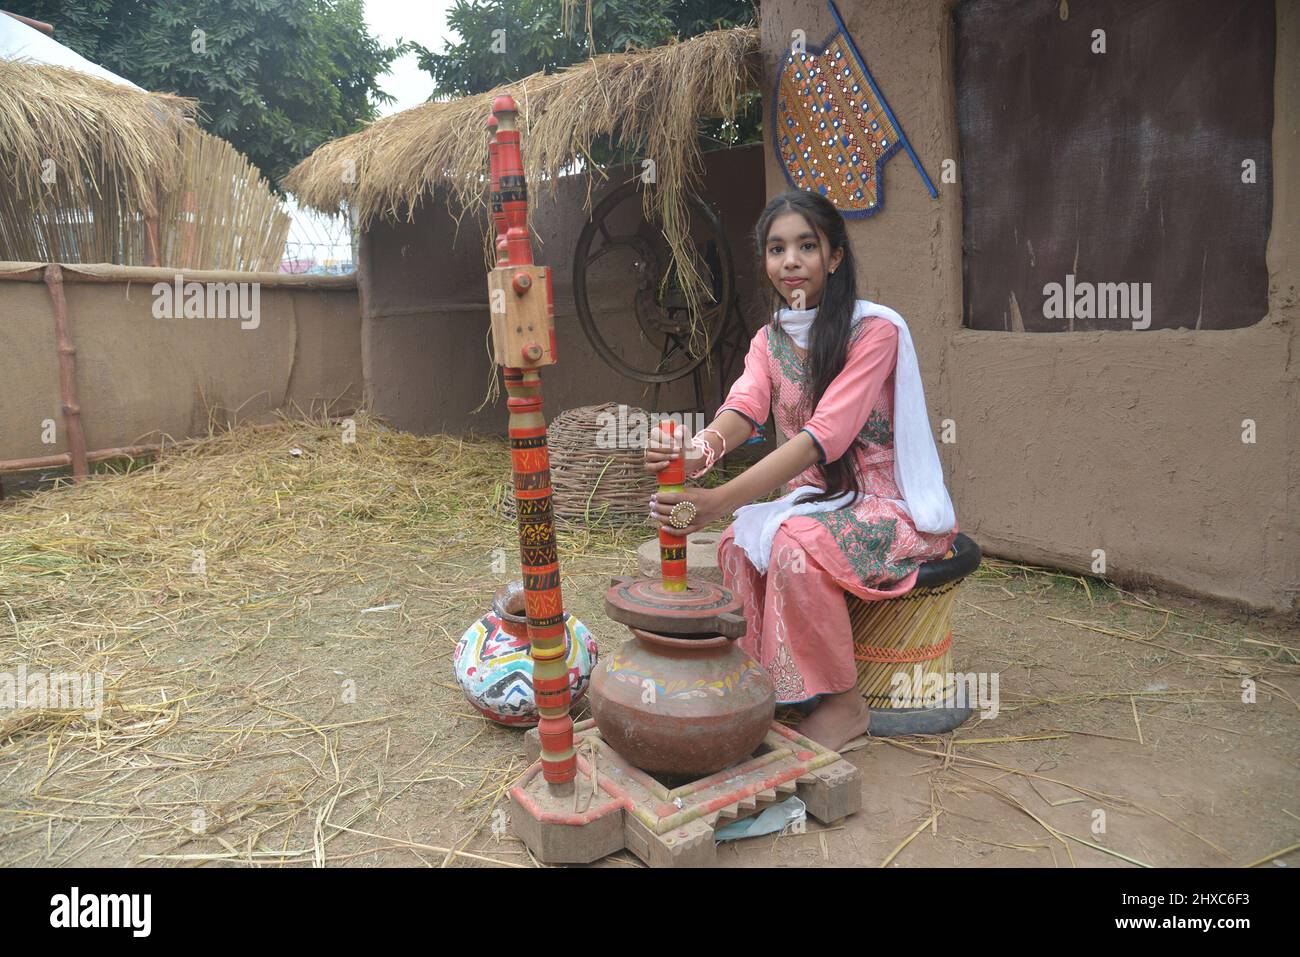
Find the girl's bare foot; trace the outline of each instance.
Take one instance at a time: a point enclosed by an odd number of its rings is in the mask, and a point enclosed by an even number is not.
[[[810,716],[801,723],[798,732],[830,750],[837,750],[850,741],[866,733],[870,724],[870,711],[864,698],[854,688],[846,692],[824,696]]]

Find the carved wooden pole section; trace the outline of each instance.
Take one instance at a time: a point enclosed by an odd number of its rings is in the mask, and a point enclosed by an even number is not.
[[[669,525],[660,525],[659,533],[662,587],[664,591],[679,592],[687,590],[687,537],[672,532]],[[685,488],[684,449],[682,454],[671,460],[669,464],[657,473],[658,491],[662,493],[681,493]],[[670,440],[675,436],[676,423],[671,420],[661,420],[660,427]]]
[[[83,481],[88,475],[86,445],[81,419],[81,413],[76,382],[76,349],[72,342],[61,267],[57,264],[50,264],[45,268],[44,278],[52,303],[57,341],[62,411],[67,431],[69,454],[75,481]]]
[[[495,263],[498,267],[508,265],[509,261],[506,237],[507,224],[501,202],[499,179],[498,146],[496,135],[499,123],[493,114],[488,120],[487,124],[491,138],[489,145],[490,163],[490,190],[491,214],[494,236]]]
[[[542,772],[551,788],[561,792],[572,790],[576,769],[566,651],[566,634],[553,513],[546,424],[542,409],[540,367],[556,362],[552,288],[549,270],[533,264],[527,221],[527,197],[514,98],[502,95],[493,102],[494,140],[489,147],[493,221],[497,234],[497,265],[487,275],[495,361],[501,366],[508,395],[509,431],[535,695],[538,706]]]

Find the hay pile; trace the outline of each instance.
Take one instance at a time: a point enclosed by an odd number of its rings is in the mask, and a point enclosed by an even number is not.
[[[175,865],[530,864],[520,844],[496,833],[506,789],[524,768],[521,737],[472,713],[450,676],[450,652],[463,629],[485,610],[494,586],[517,569],[517,529],[494,515],[510,471],[505,440],[407,435],[357,415],[355,443],[345,444],[339,423],[283,421],[269,428],[242,426],[130,471],[0,504],[0,675],[18,669],[103,673],[105,705],[98,721],[59,707],[0,712],[0,865],[163,863]],[[857,827],[849,859],[907,863],[934,841],[954,841],[1073,861],[1171,862],[1264,863],[1295,851],[1292,838],[1268,846],[1285,811],[1264,831],[1293,761],[1300,665],[1294,629],[1235,622],[1186,602],[1168,607],[1092,579],[988,558],[963,588],[955,626],[958,667],[1005,673],[999,725],[970,724],[949,737],[864,742],[880,752],[899,749],[926,760],[914,773],[881,777],[890,800],[919,802],[918,820],[866,821],[774,839],[789,847],[821,846],[818,865]],[[607,576],[629,572],[647,529],[565,525],[558,534],[567,609],[589,624],[606,654],[627,637],[601,613]],[[1266,761],[1248,798],[1197,818],[1178,805],[1150,800],[1150,767],[1225,768],[1238,746]],[[1096,806],[1131,817],[1110,848],[1069,813]],[[1220,818],[1256,815],[1259,848],[1224,835]],[[1141,817],[1168,823],[1155,850],[1130,836]],[[1008,827],[1019,820],[1043,829],[1036,843]],[[1257,707],[1240,699],[1245,677],[1260,685]],[[356,678],[356,703],[341,703],[339,682]],[[750,841],[745,854],[769,856],[776,842]],[[1117,777],[1100,781],[1083,762],[1095,759]],[[991,793],[1006,811],[964,802]],[[1205,744],[1210,731],[1236,736],[1213,747]],[[929,788],[909,793],[918,773],[928,774]]]
[[[644,190],[646,220],[661,222],[693,313],[708,294],[691,249],[686,191],[699,184],[703,168],[697,141],[697,124],[702,117],[734,120],[743,107],[742,94],[758,89],[761,75],[759,32],[756,28],[737,28],[703,34],[681,42],[636,52],[601,55],[550,75],[539,73],[479,95],[426,104],[374,122],[364,130],[322,146],[290,172],[283,184],[303,204],[331,214],[348,204],[362,230],[378,217],[413,218],[415,208],[439,186],[447,191],[448,209],[470,210],[487,222],[488,133],[484,125],[496,96],[510,93],[519,106],[525,172],[531,193],[554,188],[562,171],[589,154],[593,140],[607,136],[655,161],[656,188]],[[491,267],[491,230],[485,229],[485,262]]]
[[[524,760],[518,736],[485,725],[452,684],[449,655],[462,629],[486,610],[493,584],[518,570],[517,531],[494,513],[511,469],[505,440],[410,436],[358,415],[354,443],[344,444],[339,423],[284,421],[272,427],[242,426],[132,470],[6,503],[0,512],[0,671],[102,673],[105,703],[97,721],[74,709],[36,708],[0,712],[0,849],[4,864],[86,862],[86,854],[131,852],[134,860],[333,863],[339,836],[374,850],[405,845],[356,836],[359,826],[392,830],[380,817],[388,803],[414,788],[445,787],[447,804],[477,816],[495,806]],[[623,532],[590,528],[561,538],[561,555],[571,574],[582,571],[581,555],[596,554],[601,576],[632,552]],[[355,706],[339,705],[339,681],[356,675],[365,694]],[[399,740],[423,746],[402,754]],[[463,854],[464,842],[441,850]]]

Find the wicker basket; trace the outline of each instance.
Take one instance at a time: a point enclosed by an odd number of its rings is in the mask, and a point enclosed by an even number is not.
[[[583,522],[608,521],[620,524],[645,522],[651,496],[657,488],[655,475],[644,470],[644,447],[606,448],[597,442],[601,432],[620,420],[620,406],[614,402],[599,405],[579,407],[561,412],[548,424],[547,431],[554,514],[557,519]],[[508,483],[501,505],[501,514],[512,521],[516,516],[513,482]],[[622,421],[650,423],[650,416],[643,409],[622,406]]]
[[[948,700],[954,693],[951,622],[958,586],[980,563],[980,550],[972,540],[959,532],[951,550],[945,558],[923,563],[914,588],[902,597],[868,602],[846,592],[859,680],[857,687],[872,708],[920,708],[923,701],[906,698],[896,701],[894,675],[904,671],[913,690],[918,690],[913,680],[918,673],[925,684],[932,673],[943,677],[942,700]]]

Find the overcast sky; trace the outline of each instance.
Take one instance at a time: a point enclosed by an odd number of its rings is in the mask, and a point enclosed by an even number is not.
[[[415,41],[434,52],[442,52],[446,38],[457,42],[459,36],[445,26],[446,13],[453,0],[365,0],[366,18],[372,33],[385,44],[394,45],[399,39]],[[424,102],[432,94],[432,77],[418,68],[415,54],[409,53],[393,63],[389,73],[379,78],[380,86],[397,100],[393,104],[379,107],[382,115],[396,113]]]
[[[394,45],[399,39],[416,41],[428,49],[441,53],[445,39],[458,40],[458,35],[445,26],[446,12],[453,0],[365,0],[365,15],[372,34],[387,45]],[[323,260],[352,258],[347,228],[342,221],[300,209],[291,201],[289,205],[292,221],[286,257]],[[380,87],[395,98],[394,103],[378,107],[381,115],[396,113],[423,103],[432,94],[432,77],[417,67],[417,58],[414,53],[405,55],[393,63],[389,73],[378,78]]]

